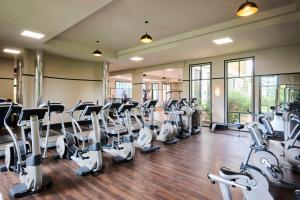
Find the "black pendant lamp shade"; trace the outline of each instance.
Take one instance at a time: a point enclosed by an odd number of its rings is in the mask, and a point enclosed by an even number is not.
[[[97,48],[93,53],[93,55],[98,57],[102,56],[102,52],[98,50],[98,46]],[[99,43],[99,41],[95,41],[97,42],[98,45]]]
[[[248,0],[240,6],[237,12],[237,16],[243,16],[241,17],[248,16],[255,14],[258,10],[258,7],[256,3],[252,2],[249,2]]]
[[[147,32],[143,35],[142,36],[140,39],[141,42],[144,43],[151,43],[153,39],[152,38]],[[145,20],[145,24],[148,24],[150,22],[146,21]]]

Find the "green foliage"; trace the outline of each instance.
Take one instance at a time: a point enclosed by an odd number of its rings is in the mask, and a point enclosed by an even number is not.
[[[228,111],[231,112],[247,112],[247,109],[251,109],[251,97],[249,96],[248,95],[236,90],[230,90],[228,94]]]

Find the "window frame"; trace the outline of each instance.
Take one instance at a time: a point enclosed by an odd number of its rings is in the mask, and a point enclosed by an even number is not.
[[[252,82],[252,90],[251,107],[251,111],[254,112],[255,112],[255,58],[254,56],[250,56],[248,57],[243,57],[239,58],[231,59],[224,60],[224,122],[227,123],[228,123],[228,117],[229,113],[233,113],[234,114],[238,113],[239,115],[239,123],[241,114],[250,114],[246,112],[228,112],[228,79],[243,78],[251,78]],[[248,60],[251,59],[253,64],[252,71],[252,75],[250,76],[244,76],[232,77],[228,77],[228,63],[233,62],[239,62],[239,76],[240,74],[240,62]],[[254,121],[254,117],[252,114],[252,121]]]
[[[199,81],[200,83],[200,95],[199,99],[201,99],[201,81],[205,80],[208,81],[209,81],[209,85],[210,89],[209,88],[210,95],[209,100],[210,106],[209,110],[205,110],[203,110],[207,112],[208,111],[210,112],[210,118],[208,123],[212,123],[212,62],[203,62],[205,63],[200,63],[190,64],[189,67],[189,98],[191,99],[193,95],[192,96],[193,91],[192,93],[193,88],[192,85],[194,81]],[[209,65],[210,75],[211,76],[207,79],[203,79],[202,76],[202,66],[207,66],[205,65]],[[199,65],[201,69],[200,74],[200,75],[199,79],[193,79],[193,72],[192,74],[193,67],[199,67]]]

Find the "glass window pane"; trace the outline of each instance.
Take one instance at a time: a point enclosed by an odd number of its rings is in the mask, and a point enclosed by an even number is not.
[[[253,63],[252,59],[250,59],[246,60],[240,61],[240,77],[247,76],[252,76],[253,64]]]
[[[199,79],[200,79],[200,77],[201,67],[199,66],[192,66],[192,80]]]
[[[228,121],[227,119],[228,123],[234,123],[239,122],[239,113],[228,113]]]
[[[205,65],[203,66],[202,67],[202,77],[200,78],[205,79],[210,79],[210,65]]]
[[[252,103],[252,81],[251,77],[246,77],[248,78],[234,78],[228,79],[228,112],[246,112],[249,108],[251,111]]]
[[[200,81],[192,81],[192,97],[195,98],[200,98]]]
[[[252,115],[250,114],[240,114],[240,123],[246,124],[247,123],[252,122]]]
[[[238,77],[239,75],[239,62],[231,62],[227,63],[227,68],[228,70],[227,69],[228,73],[228,77]]]

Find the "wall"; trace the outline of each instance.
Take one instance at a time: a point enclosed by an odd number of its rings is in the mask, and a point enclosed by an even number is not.
[[[78,100],[95,102],[98,100],[101,105],[102,85],[102,64],[100,63],[85,61],[62,57],[45,52],[43,52],[43,80],[42,95],[43,101],[51,101],[60,102],[64,104],[66,108],[70,108],[74,106]],[[24,106],[29,107],[34,107],[34,51],[30,50],[26,50],[24,53],[24,73],[23,77],[24,81]],[[69,121],[70,120],[69,116],[64,115],[64,120]]]
[[[0,57],[0,98],[13,99],[13,89],[14,67],[14,60],[15,59],[11,58]]]

